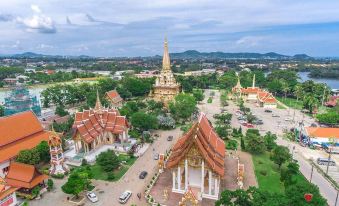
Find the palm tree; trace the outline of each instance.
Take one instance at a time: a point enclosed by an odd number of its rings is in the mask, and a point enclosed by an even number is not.
[[[294,88],[294,94],[297,98],[297,101],[302,98],[303,93],[303,89],[301,84],[297,84]]]
[[[281,89],[284,93],[285,98],[286,100],[287,93],[289,90],[289,86],[285,80],[281,79],[280,81],[282,89],[281,87]]]
[[[318,104],[318,100],[312,95],[310,94],[304,98],[303,103],[303,107],[309,111],[309,113],[311,113],[312,114],[314,110],[317,106]]]

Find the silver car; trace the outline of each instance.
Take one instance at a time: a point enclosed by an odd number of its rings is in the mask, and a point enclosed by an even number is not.
[[[124,204],[128,201],[132,194],[132,192],[127,190],[124,192],[123,192],[119,198],[119,203]]]

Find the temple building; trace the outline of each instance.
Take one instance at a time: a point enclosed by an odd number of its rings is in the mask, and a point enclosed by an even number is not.
[[[196,195],[197,199],[201,200],[205,198],[214,200],[218,200],[220,189],[220,180],[224,177],[225,169],[225,142],[219,137],[210,124],[205,114],[201,113],[198,120],[190,129],[187,133],[180,137],[173,147],[172,152],[166,164],[167,168],[172,170],[172,192],[176,193],[185,194],[188,190],[192,190]]]
[[[255,74],[253,77],[252,87],[243,88],[240,83],[240,80],[238,75],[238,80],[236,85],[232,88],[231,93],[229,96],[230,99],[234,99],[236,100],[243,99],[244,101],[248,101],[257,103],[259,107],[268,108],[277,108],[277,101],[274,96],[270,93],[260,88],[255,86]]]
[[[252,87],[242,88],[242,93],[245,99],[245,100],[250,101],[257,101],[257,94],[260,90],[260,88],[255,86],[255,75],[254,73],[252,83]]]
[[[75,115],[75,120],[73,126],[74,131],[73,138],[75,142],[75,149],[76,153],[88,153],[104,145],[111,145],[115,143],[122,143],[128,141],[128,132],[129,124],[125,116],[121,116],[118,110],[104,108],[101,103],[97,93],[97,99],[96,104],[94,109],[86,110],[82,112],[77,112]]]
[[[0,177],[4,177],[8,172],[11,161],[15,159],[15,158],[21,150],[31,149],[37,146],[40,142],[44,141],[48,141],[51,131],[45,131],[42,126],[35,114],[31,111],[27,111],[4,117],[0,118]]]
[[[154,85],[153,86],[153,91],[150,92],[150,97],[152,97],[155,101],[159,101],[164,103],[165,106],[167,106],[169,102],[173,100],[176,95],[179,94],[180,90],[180,84],[176,82],[176,81],[172,72],[170,62],[170,58],[168,50],[168,43],[166,38],[165,37],[164,48],[164,52],[162,64],[162,69],[159,76],[157,77]]]
[[[106,93],[106,98],[108,101],[110,105],[110,108],[117,109],[122,107],[123,105],[123,100],[120,96],[118,92],[116,90],[112,90],[107,92]]]
[[[65,158],[63,152],[62,145],[62,141],[59,135],[53,130],[53,132],[49,138],[48,144],[50,148],[50,157],[51,155],[50,163],[51,167],[49,170],[50,174],[53,175],[64,174],[69,171],[69,169],[67,165],[65,163]]]
[[[34,96],[30,95],[29,91],[24,87],[16,87],[18,88],[13,89],[10,95],[9,96],[5,98],[5,102],[4,107],[5,105],[5,112],[4,110],[5,116],[6,116],[25,111],[32,110],[37,116],[41,116],[41,108],[38,100],[36,96]]]

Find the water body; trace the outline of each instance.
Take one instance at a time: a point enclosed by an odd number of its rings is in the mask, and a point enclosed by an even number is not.
[[[312,78],[308,77],[309,72],[298,72],[298,74],[300,78],[300,82],[303,82],[309,80],[313,80],[315,82],[320,83],[324,83],[328,85],[331,89],[339,89],[339,80],[335,79],[321,78]]]

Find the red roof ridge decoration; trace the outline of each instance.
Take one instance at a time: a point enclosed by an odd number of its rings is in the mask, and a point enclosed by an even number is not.
[[[172,153],[167,162],[167,167],[172,168],[176,166],[189,150],[194,143],[199,150],[201,154],[204,159],[214,172],[218,173],[220,176],[224,176],[225,164],[224,166],[225,150],[225,144],[223,140],[219,137],[212,127],[204,113],[200,113],[199,119],[196,123],[192,125],[188,132],[178,139],[172,149]]]
[[[37,170],[36,166],[15,162],[11,162],[9,168],[8,174],[6,176],[5,180],[7,184],[8,185],[14,187],[31,189],[40,183],[44,180],[48,178],[48,176],[43,174]]]
[[[75,115],[75,120],[73,126],[74,129],[76,130],[73,136],[74,137],[79,133],[85,142],[90,143],[96,139],[101,133],[105,131],[110,132],[114,134],[119,134],[125,131],[129,126],[129,124],[125,116],[121,116],[118,110],[112,109],[103,109],[98,112],[94,108],[89,110],[85,110],[82,112],[77,112]]]

